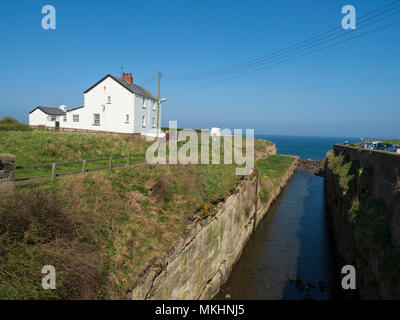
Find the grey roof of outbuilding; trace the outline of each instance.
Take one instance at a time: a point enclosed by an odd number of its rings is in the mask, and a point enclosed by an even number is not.
[[[51,115],[65,115],[66,113],[62,110],[58,108],[49,107],[39,106],[38,106],[29,113],[31,113],[38,109],[39,109],[45,113]]]
[[[110,77],[121,85],[129,91],[136,94],[155,100],[157,100],[157,98],[143,88],[135,84],[130,84],[118,77],[108,74],[97,82],[91,87],[85,91],[83,92],[85,93],[89,92],[89,91],[100,83],[108,77]]]

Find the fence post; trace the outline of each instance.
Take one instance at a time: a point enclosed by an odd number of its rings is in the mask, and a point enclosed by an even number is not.
[[[113,158],[112,155],[109,159],[109,170],[113,169],[112,168],[112,162]]]
[[[54,183],[56,179],[56,163],[53,163],[52,166],[52,182]]]
[[[86,172],[87,161],[85,160],[83,160],[82,171],[83,174],[87,173]]]
[[[15,178],[16,163],[16,159],[15,155],[4,154],[0,154],[0,184],[3,182],[9,182],[13,183]]]
[[[127,157],[127,166],[130,166],[130,154],[128,154]]]

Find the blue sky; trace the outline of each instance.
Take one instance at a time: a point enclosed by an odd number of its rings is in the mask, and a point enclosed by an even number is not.
[[[119,75],[121,66],[133,74],[134,82],[155,93],[157,71],[166,74],[161,83],[161,96],[169,99],[164,105],[163,125],[167,124],[166,120],[177,120],[180,127],[206,128],[215,125],[232,128],[255,128],[257,134],[392,137],[400,138],[400,62],[400,24],[384,30],[254,73],[194,90],[184,90],[212,83],[216,79],[190,80],[181,76],[201,73],[237,64],[284,48],[339,26],[342,18],[341,9],[346,4],[354,5],[359,17],[391,2],[379,0],[300,0],[235,1],[231,0],[151,1],[59,1],[15,0],[1,2],[0,25],[0,37],[2,45],[0,53],[0,118],[9,115],[27,123],[28,112],[38,105],[78,107],[83,104],[83,91],[108,73]],[[57,30],[42,30],[42,7],[47,3],[56,7]],[[400,20],[400,13],[377,24],[376,27]],[[350,35],[365,32],[361,30],[342,30]]]

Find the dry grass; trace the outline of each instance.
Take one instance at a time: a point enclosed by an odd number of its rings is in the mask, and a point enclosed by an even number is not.
[[[160,264],[164,256],[188,230],[189,224],[196,216],[196,212],[206,207],[211,213],[214,204],[235,189],[241,177],[235,176],[235,165],[161,165],[153,166],[144,164],[113,170],[59,178],[54,186],[43,185],[30,189],[5,190],[0,196],[0,299],[123,299],[148,266]],[[82,158],[90,150],[92,154],[122,152],[126,146],[138,151],[135,140],[130,137],[119,137],[69,134],[33,131],[41,139],[50,139],[45,148],[54,150],[52,161],[62,157],[57,147],[66,144],[72,138]],[[54,265],[57,273],[57,290],[43,290],[41,286],[41,268],[46,264]],[[33,155],[24,155],[32,149],[26,145],[11,147],[12,140],[24,138],[18,135],[7,137],[8,153],[22,153],[26,159],[33,157],[49,162],[48,156],[37,149]],[[76,141],[77,137],[81,137],[82,141]],[[101,143],[101,147],[93,145]]]
[[[195,217],[195,212],[205,204],[210,204],[225,196],[230,191],[234,189],[240,177],[235,176],[234,166],[216,165],[175,165],[151,166],[146,164],[105,172],[95,173],[84,176],[71,176],[60,179],[56,186],[13,191],[1,196],[0,215],[0,233],[5,250],[1,251],[0,298],[19,299],[24,298],[47,299],[117,299],[126,298],[126,294],[144,270],[151,264],[160,264],[164,255],[178,240],[188,232],[188,225]],[[41,268],[48,264],[54,265],[57,272],[57,290],[41,290]],[[29,290],[24,288],[29,282]]]

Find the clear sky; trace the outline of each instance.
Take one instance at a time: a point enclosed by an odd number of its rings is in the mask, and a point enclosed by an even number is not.
[[[70,108],[83,105],[83,91],[107,74],[120,75],[120,67],[133,74],[134,82],[155,93],[157,85],[156,72],[160,71],[165,75],[161,83],[161,97],[168,98],[163,111],[163,126],[170,120],[177,120],[179,127],[205,128],[215,125],[232,128],[254,128],[258,134],[341,136],[400,137],[400,24],[269,68],[193,90],[184,90],[204,86],[224,78],[192,80],[192,75],[231,66],[280,50],[341,25],[342,7],[348,4],[355,6],[358,18],[392,1],[380,0],[264,0],[260,1],[202,0],[135,1],[131,0],[95,1],[25,0],[2,0],[0,10],[0,89],[0,117],[12,116],[24,122],[28,122],[28,112],[38,105],[57,107],[63,103]],[[56,30],[45,30],[41,28],[42,6],[50,4],[56,8]],[[364,29],[340,30],[348,37],[400,20],[400,6],[396,14]]]

